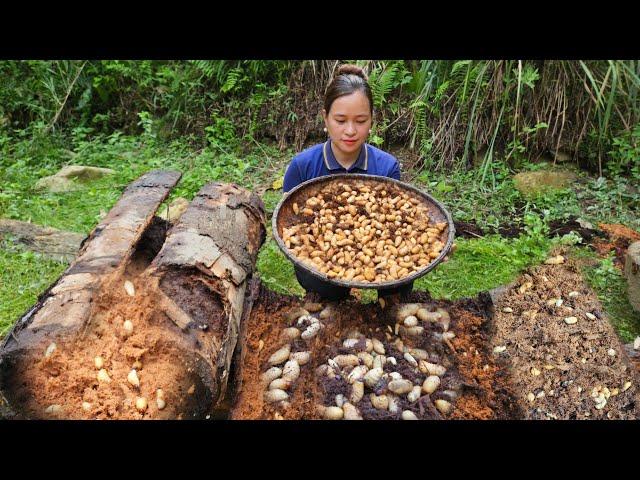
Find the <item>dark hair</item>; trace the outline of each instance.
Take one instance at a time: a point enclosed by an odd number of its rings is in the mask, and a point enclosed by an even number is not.
[[[362,91],[367,97],[369,101],[371,114],[373,115],[373,101],[371,89],[367,82],[368,78],[361,67],[351,64],[344,64],[338,68],[336,74],[326,89],[324,101],[324,109],[328,115],[332,103],[338,98],[342,96],[351,94],[357,91]]]

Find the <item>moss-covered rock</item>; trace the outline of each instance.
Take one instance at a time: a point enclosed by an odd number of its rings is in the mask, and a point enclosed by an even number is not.
[[[514,176],[513,180],[516,188],[523,196],[535,196],[550,190],[557,190],[567,188],[577,177],[575,173],[567,170],[541,170],[530,172],[522,172]]]

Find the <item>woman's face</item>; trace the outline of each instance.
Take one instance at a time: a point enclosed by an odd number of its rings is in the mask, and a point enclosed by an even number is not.
[[[359,151],[362,145],[367,140],[372,123],[369,101],[366,95],[362,91],[357,91],[350,94],[339,97],[332,104],[329,112],[323,111],[324,120],[329,135],[335,148],[346,154],[352,154]]]

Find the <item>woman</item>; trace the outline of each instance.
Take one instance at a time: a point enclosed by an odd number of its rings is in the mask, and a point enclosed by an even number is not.
[[[295,156],[288,167],[284,177],[283,190],[287,192],[305,181],[322,176],[341,173],[368,174],[400,179],[400,170],[399,163],[395,157],[379,149],[365,143],[371,131],[373,115],[373,104],[372,93],[364,71],[358,66],[347,64],[338,68],[337,73],[327,88],[322,113],[328,138],[326,142],[311,147]],[[315,292],[327,300],[340,300],[348,297],[350,290],[345,287],[339,287],[318,279],[295,266],[296,277],[305,290]],[[379,297],[399,293],[405,296],[412,291],[412,283],[396,289],[379,289]]]

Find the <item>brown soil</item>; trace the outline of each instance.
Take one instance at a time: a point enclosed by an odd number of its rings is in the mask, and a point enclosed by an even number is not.
[[[624,269],[624,265],[626,252],[630,244],[640,240],[640,233],[620,224],[600,224],[599,227],[606,233],[609,241],[603,240],[595,240],[592,244],[597,253],[603,257],[607,257],[611,251],[614,251],[616,258],[614,263],[619,269]]]
[[[311,362],[301,367],[301,376],[290,389],[290,405],[266,404],[263,399],[264,387],[260,381],[260,375],[268,368],[267,359],[285,343],[279,337],[282,329],[290,326],[283,317],[286,313],[304,305],[305,301],[262,292],[247,325],[248,332],[245,356],[238,370],[237,382],[242,385],[231,413],[232,419],[273,419],[280,416],[285,419],[319,419],[316,404],[332,405],[336,394],[350,395],[351,387],[343,378],[330,379],[326,376],[316,377],[315,370],[333,356],[346,352],[341,341],[354,329],[370,338],[375,337],[382,341],[388,353],[397,358],[397,367],[385,366],[385,371],[397,371],[405,378],[423,382],[425,375],[414,371],[393,344],[396,338],[389,330],[393,331],[393,325],[378,304],[362,305],[353,298],[332,306],[332,316],[324,321],[325,327],[308,345],[301,339],[294,340],[292,351],[311,350]],[[434,407],[432,402],[439,398],[450,400],[442,391],[455,390],[459,392],[453,413],[446,417],[463,419],[510,418],[517,417],[504,373],[495,365],[491,355],[486,349],[488,320],[481,314],[486,309],[477,302],[468,301],[451,304],[445,302],[429,303],[433,307],[439,306],[449,309],[451,316],[450,330],[456,334],[454,341],[455,352],[441,342],[435,340],[433,334],[442,331],[439,326],[427,327],[422,337],[414,341],[404,340],[407,346],[426,349],[430,355],[429,360],[448,367],[441,386],[433,395],[426,395],[411,404],[405,397],[400,399],[401,410],[411,410],[420,418],[439,419],[443,417]],[[366,393],[358,407],[364,419],[393,419],[401,416],[373,408]],[[410,297],[410,301],[424,301],[429,295],[416,292]],[[261,339],[265,346],[260,350]]]
[[[510,370],[510,382],[517,394],[517,401],[526,419],[629,419],[636,418],[640,411],[640,399],[637,388],[638,375],[631,366],[622,345],[605,316],[596,295],[583,281],[576,265],[571,261],[561,265],[542,265],[529,270],[497,301],[494,322],[495,334],[491,341],[491,347],[507,347],[504,352],[495,354]],[[592,393],[594,388],[609,389],[610,395],[604,408],[598,410]],[[564,300],[560,307],[547,305],[547,301],[560,297]],[[577,324],[568,324],[563,320],[568,317],[578,317]],[[569,297],[569,292],[579,292],[577,297]],[[624,391],[625,382],[631,382],[631,386]],[[596,315],[591,321],[585,313]],[[502,311],[507,307],[514,311],[510,313]],[[534,399],[527,398],[531,393]]]

